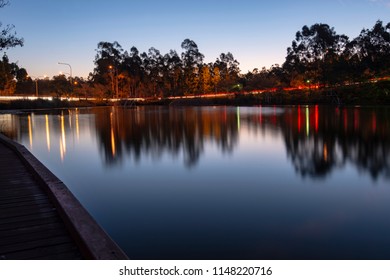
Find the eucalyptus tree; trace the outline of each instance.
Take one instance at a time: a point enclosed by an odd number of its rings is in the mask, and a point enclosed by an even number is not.
[[[110,65],[113,66],[118,66],[121,64],[123,56],[123,50],[120,44],[116,41],[112,42],[114,43],[108,42],[99,42],[96,51],[97,53],[95,57],[95,64],[98,68],[98,70],[106,70]]]
[[[163,67],[163,57],[160,52],[160,51],[153,47],[151,47],[145,57],[144,53],[143,65],[145,72],[145,87],[147,96],[156,97],[162,95],[162,83],[163,75],[162,77]]]
[[[369,78],[375,75],[386,75],[390,74],[390,23],[384,25],[382,21],[377,21],[372,29],[363,29],[358,37],[353,40],[349,46],[349,55],[351,59],[354,59],[356,69],[356,63],[361,73],[361,75]]]
[[[142,60],[140,56],[139,52],[137,48],[133,46],[130,50],[130,53],[125,52],[123,58],[123,63],[122,68],[128,81],[127,85],[129,90],[129,97],[139,97],[139,92],[143,78],[144,74],[142,66]]]
[[[181,55],[182,59],[184,76],[184,92],[188,94],[191,93],[196,93],[198,88],[199,76],[199,71],[201,66],[203,62],[204,55],[199,51],[197,44],[193,41],[189,39],[185,39],[182,43],[181,46],[184,50]]]
[[[112,42],[99,42],[96,50],[97,54],[96,54],[94,62],[95,66],[93,76],[94,81],[103,85],[107,87],[107,91],[112,95],[117,91],[118,85],[118,77],[120,73],[121,67],[123,60],[123,50],[120,44],[116,41]]]
[[[175,96],[183,94],[183,71],[182,67],[183,67],[181,58],[175,50],[170,50],[170,52],[164,55],[163,59],[164,61],[164,71],[163,75],[164,77],[165,87],[164,96]]]
[[[239,68],[239,63],[234,57],[232,53],[228,52],[229,53],[221,53],[219,57],[215,61],[214,65],[218,68],[220,77],[220,82],[219,87],[223,89],[224,91],[228,91],[238,82],[240,69]]]
[[[319,83],[326,82],[323,66],[327,63],[333,63],[335,58],[336,58],[343,53],[348,43],[348,37],[344,35],[339,35],[335,32],[334,28],[330,28],[328,24],[318,24],[318,23],[311,26],[310,28],[306,25],[302,27],[302,30],[297,32],[291,47],[287,48],[287,56],[283,67],[293,75],[292,79],[297,78],[303,82],[307,81]]]

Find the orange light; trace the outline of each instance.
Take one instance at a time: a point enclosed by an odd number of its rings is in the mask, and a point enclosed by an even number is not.
[[[328,159],[328,151],[326,143],[324,143],[323,152],[323,157],[326,162]]]

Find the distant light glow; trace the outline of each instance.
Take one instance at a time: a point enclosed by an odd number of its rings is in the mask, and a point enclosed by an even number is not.
[[[113,114],[111,111],[110,116],[110,123],[111,139],[111,144],[112,154],[115,158],[116,152],[115,135],[114,133],[113,122]]]
[[[310,125],[309,112],[309,108],[310,107],[306,106],[306,135],[309,136],[310,129]]]
[[[327,145],[328,144],[324,143],[323,152],[323,156],[325,161],[328,161],[328,150]]]
[[[61,123],[61,132],[60,145],[60,149],[61,159],[63,162],[66,152],[66,136],[64,120],[64,116],[63,113],[60,117]]]
[[[32,133],[32,122],[31,117],[32,116],[28,115],[28,129],[29,137],[30,149],[32,149],[33,140]]]
[[[64,152],[63,145],[61,139],[60,140],[60,154],[61,162],[65,161],[64,160]]]
[[[79,124],[79,112],[77,108],[76,109],[76,117],[75,115],[76,123],[76,135],[78,142],[80,137]]]
[[[45,116],[46,136],[47,146],[49,153],[50,151],[50,136],[49,121],[47,113]]]

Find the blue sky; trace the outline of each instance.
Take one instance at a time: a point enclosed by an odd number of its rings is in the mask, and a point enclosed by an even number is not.
[[[93,0],[10,0],[10,5],[0,9],[0,21],[4,24],[14,24],[17,34],[25,39],[25,46],[5,50],[11,61],[17,61],[19,66],[26,68],[29,74],[35,76],[46,75],[50,76],[57,75],[60,71],[70,72],[66,66],[56,64],[60,61],[72,64],[73,75],[87,77],[94,67],[93,62],[98,41],[118,41],[126,51],[135,45],[141,53],[153,46],[165,54],[172,48],[181,54],[181,42],[187,38],[194,40],[205,57],[205,62],[214,62],[221,52],[231,52],[240,63],[240,69],[244,73],[255,68],[269,67],[273,64],[283,63],[286,55],[286,49],[290,46],[295,34],[304,24],[309,26],[315,23],[326,23],[335,28],[336,32],[353,38],[357,36],[363,28],[371,28],[378,19],[386,23],[390,22],[390,0],[297,0],[293,1],[271,0],[206,0],[189,1],[167,0],[113,0],[109,1]]]

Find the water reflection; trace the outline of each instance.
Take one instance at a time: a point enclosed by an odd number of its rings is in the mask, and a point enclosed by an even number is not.
[[[20,114],[8,114],[0,115],[0,123],[4,123],[0,127],[0,131],[9,137],[24,144],[32,151],[39,145],[44,142],[48,153],[52,151],[52,147],[56,148],[53,153],[59,156],[62,162],[64,161],[67,151],[67,142],[69,137],[79,139],[80,135],[79,120],[79,110],[56,110],[48,112],[41,112]],[[75,124],[75,128],[71,127],[74,122]],[[27,143],[24,142],[27,138]]]
[[[46,139],[48,152],[50,152],[50,132],[49,119],[47,113],[45,116],[46,135]]]
[[[71,110],[63,110],[56,112],[44,113],[44,121],[37,121],[41,116],[35,112],[26,116],[12,115],[3,115],[2,130],[12,137],[22,142],[26,134],[30,149],[34,149],[34,134],[46,135],[47,149],[50,153],[52,144],[57,138],[60,158],[63,162],[67,152],[67,137],[80,140],[80,114],[91,118],[84,126],[93,125],[103,161],[108,166],[117,164],[128,158],[139,163],[143,157],[150,157],[157,161],[165,154],[182,158],[185,166],[189,168],[197,165],[201,157],[205,152],[205,143],[215,144],[222,154],[233,152],[239,141],[241,130],[258,131],[265,135],[281,135],[284,141],[287,157],[298,174],[303,177],[324,178],[335,170],[351,165],[362,173],[368,173],[374,181],[379,177],[390,179],[390,108],[341,108],[314,106],[282,107],[270,107],[235,108],[231,107],[171,108],[162,107],[150,108],[126,109],[115,107],[105,109]]]
[[[387,214],[390,210],[388,182],[389,178],[390,112],[389,108],[341,108],[314,106],[291,107],[215,107],[178,108],[162,107],[126,109],[116,107],[75,110],[64,110],[8,115],[0,115],[0,126],[3,131],[26,146],[66,184],[87,209],[132,259],[306,259],[388,259],[390,250],[390,223]]]
[[[237,121],[237,116],[231,113],[232,108],[216,109],[209,108],[177,109],[155,108],[156,109],[144,108],[127,110],[114,107],[109,110],[96,114],[96,129],[97,137],[105,162],[110,165],[120,162],[126,157],[132,158],[136,161],[140,161],[141,157],[150,156],[157,161],[165,152],[175,156],[183,155],[184,164],[188,167],[195,166],[204,150],[204,142],[209,141],[216,144],[222,152],[231,152],[238,138]]]
[[[305,135],[300,132],[302,116],[302,111],[298,106],[298,110],[288,110],[286,113],[286,121],[282,122],[280,126],[283,132],[285,144],[288,156],[297,172],[304,177],[306,176],[315,177],[323,177],[335,169],[339,169],[349,164],[355,165],[358,170],[362,172],[368,172],[373,180],[381,176],[389,179],[390,163],[389,153],[390,143],[390,119],[389,110],[385,108],[374,109],[372,108],[360,108],[344,109],[314,106],[316,107],[305,107],[305,114],[307,127]],[[313,129],[310,123],[314,123],[314,132],[310,133]],[[378,115],[381,121],[377,123]]]

